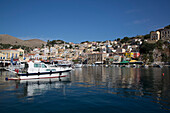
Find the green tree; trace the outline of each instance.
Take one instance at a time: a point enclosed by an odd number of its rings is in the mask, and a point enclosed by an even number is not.
[[[41,48],[44,48],[44,44],[42,44]]]
[[[151,44],[144,42],[140,47],[140,52],[141,54],[145,54],[149,53],[149,52],[154,50],[156,46],[154,45],[156,44]]]
[[[49,46],[50,44],[50,40],[47,40],[47,42],[46,46]]]
[[[149,62],[154,62],[153,55],[153,53],[150,53],[149,56]]]
[[[81,44],[85,43],[89,43],[89,41],[83,41],[85,42],[81,42]]]
[[[161,61],[163,62],[167,62],[168,60],[168,58],[166,54],[164,53],[162,53],[161,57],[162,57]]]
[[[170,25],[169,25],[164,28],[169,29],[170,29]]]
[[[99,51],[100,53],[101,49],[99,48],[96,49],[92,51]]]
[[[121,43],[127,43],[130,39],[131,38],[125,37],[121,40]]]
[[[71,49],[74,47],[71,45],[68,47]]]
[[[117,41],[120,41],[120,38],[117,38]]]
[[[145,36],[144,34],[144,39],[149,39],[150,38],[150,34],[146,34]]]
[[[158,40],[156,43],[156,47],[161,50],[162,50],[163,42],[162,40]]]

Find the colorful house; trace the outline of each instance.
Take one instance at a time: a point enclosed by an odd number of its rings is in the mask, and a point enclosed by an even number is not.
[[[130,59],[131,58],[137,58],[141,55],[140,54],[139,52],[127,52],[126,54],[125,52],[125,57]]]
[[[0,49],[0,60],[9,60],[7,61],[11,60],[11,58],[15,59],[19,59],[22,58],[23,60],[24,56],[24,50],[20,49]]]

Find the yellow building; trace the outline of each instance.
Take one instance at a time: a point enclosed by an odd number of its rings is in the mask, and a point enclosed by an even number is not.
[[[139,52],[128,52],[124,54],[126,58],[126,60],[129,60],[130,62],[131,58],[137,58],[141,55],[140,54]]]
[[[125,57],[128,58],[134,57],[133,56],[133,52],[127,52],[126,54],[125,52]]]
[[[11,60],[11,57],[13,57],[13,59],[23,59],[24,57],[24,50],[22,49],[0,49],[0,60]]]

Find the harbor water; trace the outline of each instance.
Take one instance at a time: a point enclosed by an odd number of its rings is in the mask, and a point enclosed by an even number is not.
[[[67,113],[170,113],[170,68],[166,67],[160,68],[139,68],[117,67],[112,67],[93,66],[87,67],[77,68],[72,71],[70,77],[71,82],[56,81],[52,79],[24,81],[6,81],[5,78],[13,75],[9,71],[0,70],[0,112],[3,113]]]

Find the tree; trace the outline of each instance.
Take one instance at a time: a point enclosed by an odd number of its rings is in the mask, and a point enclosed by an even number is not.
[[[44,48],[44,44],[42,44],[41,48]]]
[[[150,62],[154,62],[153,55],[152,51],[149,55],[149,60]]]
[[[57,43],[55,42],[57,41],[54,40],[50,41],[50,43],[52,46],[53,47],[55,46],[53,45]]]
[[[128,42],[130,39],[128,37],[124,37],[125,42]]]
[[[162,53],[161,57],[162,57],[161,61],[163,62],[167,62],[168,60],[168,58],[166,54],[164,53]]]
[[[169,29],[170,29],[170,25],[169,25],[164,28]]]
[[[101,49],[99,48],[96,49],[92,51],[99,51],[100,53]]]
[[[124,37],[121,41],[121,43],[127,43],[130,39],[128,37]]]
[[[149,53],[149,52],[154,50],[156,46],[154,45],[156,44],[151,44],[144,42],[140,47],[140,52],[141,54],[145,54]]]
[[[71,44],[69,47],[71,50],[73,48]]]
[[[156,43],[156,47],[161,50],[162,50],[163,42],[162,40],[158,40]]]
[[[81,42],[81,44],[85,43],[89,43],[89,41],[83,41],[85,42]]]
[[[46,46],[49,46],[50,45],[50,41],[48,39]]]
[[[120,41],[120,38],[117,38],[117,41]]]
[[[145,36],[144,34],[144,39],[149,39],[150,38],[150,34],[146,34]]]

